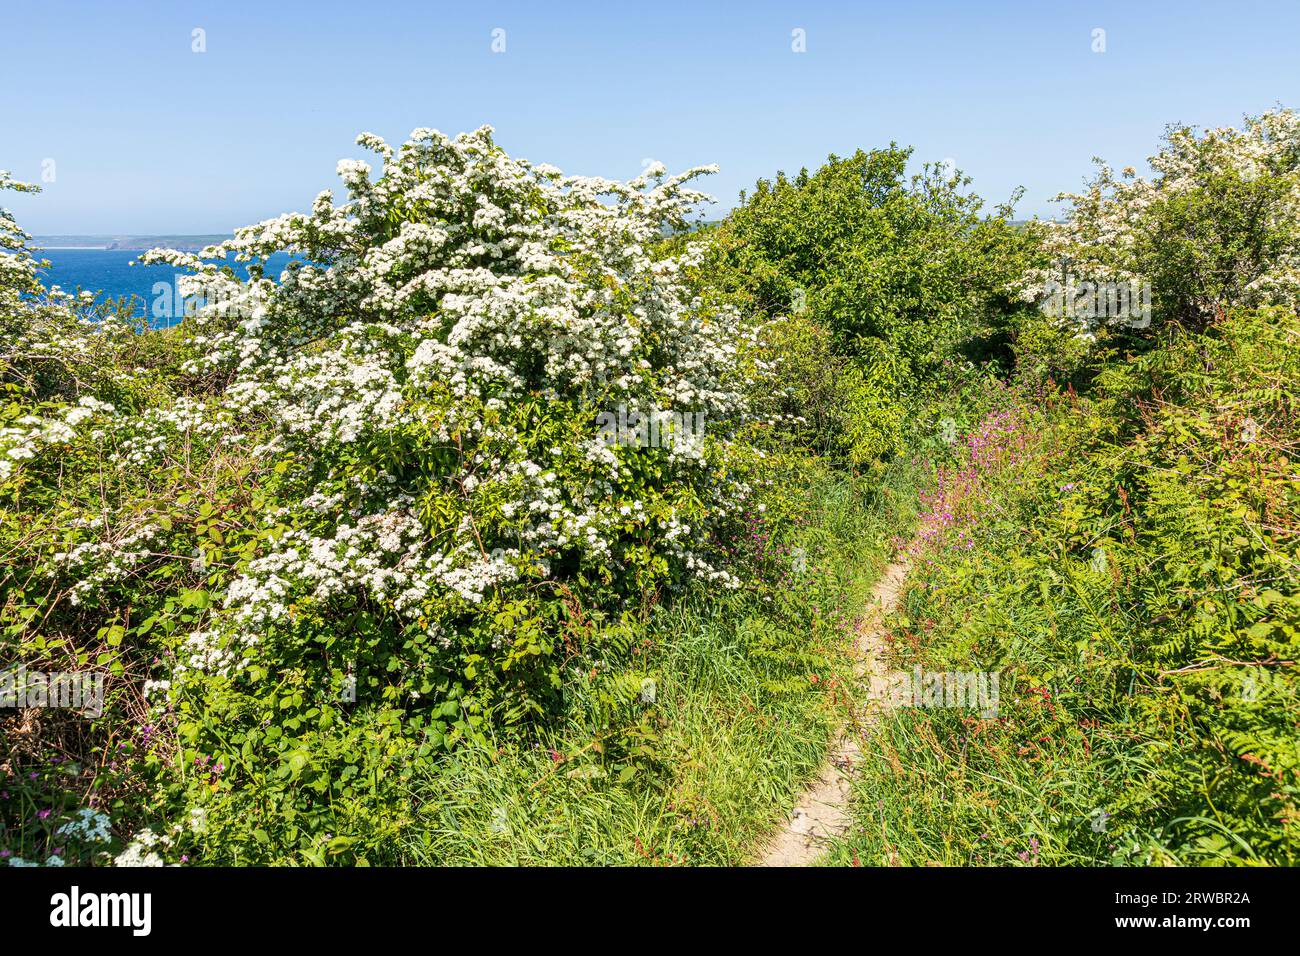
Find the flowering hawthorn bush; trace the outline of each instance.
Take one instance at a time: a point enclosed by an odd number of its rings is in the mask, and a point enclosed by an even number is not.
[[[1125,287],[1149,283],[1156,321],[1176,321],[1196,327],[1223,315],[1228,306],[1300,305],[1300,115],[1281,107],[1247,119],[1243,129],[1170,127],[1161,150],[1148,160],[1156,175],[1149,180],[1128,166],[1117,178],[1110,166],[1100,161],[1097,176],[1078,194],[1064,193],[1055,198],[1069,204],[1068,217],[1061,223],[1040,223],[1044,257],[1016,286],[1023,300],[1039,302],[1073,279]],[[1116,319],[1069,315],[1064,324],[1089,339]]]
[[[685,258],[655,259],[650,244],[705,197],[684,185],[704,169],[665,179],[661,166],[628,183],[572,177],[505,156],[485,129],[453,139],[422,129],[397,151],[370,134],[358,138],[385,161],[378,181],[363,162],[339,163],[350,200],[338,207],[324,191],[308,215],[289,215],[248,228],[199,257],[157,250],[145,258],[189,267],[207,301],[192,323],[200,350],[189,371],[220,370],[228,379],[217,396],[192,398],[158,416],[158,432],[209,430],[223,442],[247,442],[255,459],[276,462],[267,483],[276,503],[262,521],[273,532],[231,583],[209,628],[191,635],[176,666],[231,674],[263,643],[296,645],[340,614],[355,615],[354,627],[389,629],[414,645],[437,648],[401,682],[404,695],[445,694],[462,680],[493,677],[512,684],[514,713],[537,708],[544,687],[523,688],[534,658],[549,658],[557,642],[563,581],[598,581],[638,604],[679,570],[733,584],[700,544],[704,531],[740,503],[745,489],[727,476],[725,431],[740,402],[728,375],[737,349],[738,315],[700,300],[679,279]],[[604,442],[592,422],[620,403],[703,413],[715,430],[706,442],[645,449]],[[259,262],[279,250],[303,256],[275,283],[261,275]],[[205,259],[228,258],[253,265],[247,282]]]
[[[719,542],[734,535],[755,494],[747,477],[757,456],[735,438],[743,409],[737,359],[750,337],[735,310],[684,280],[701,255],[693,244],[667,255],[658,240],[706,197],[688,186],[705,168],[669,178],[661,165],[626,183],[570,176],[505,155],[486,128],[454,138],[419,129],[397,150],[368,133],[357,140],[383,160],[378,176],[362,161],[340,162],[346,202],[321,192],[310,211],[255,224],[197,256],[155,249],[143,258],[189,269],[180,289],[203,303],[179,328],[143,335],[117,315],[38,292],[18,227],[5,219],[4,384],[10,395],[0,433],[0,493],[7,501],[6,639],[10,649],[61,646],[131,679],[130,740],[103,742],[117,757],[162,774],[168,801],[219,807],[262,840],[268,813],[310,834],[323,804],[345,805],[358,779],[374,785],[412,755],[564,706],[575,673],[605,674],[660,591],[699,581],[738,587]],[[611,442],[596,422],[621,406],[651,410],[670,437],[674,413],[706,422],[702,440],[647,443],[628,433]],[[600,692],[618,706],[633,704],[640,677],[621,675]],[[296,256],[278,280],[264,274],[266,257],[284,250]],[[251,816],[235,792],[258,788]]]

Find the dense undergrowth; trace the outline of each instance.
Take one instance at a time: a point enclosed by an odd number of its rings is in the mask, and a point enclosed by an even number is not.
[[[1204,333],[1177,332],[1158,349],[1106,369],[1089,396],[1008,389],[950,460],[922,521],[917,565],[894,633],[895,663],[906,670],[1000,672],[1000,706],[995,720],[961,709],[888,709],[870,740],[870,766],[856,794],[861,826],[835,859],[912,864],[1296,863],[1300,823],[1297,802],[1300,714],[1295,667],[1300,588],[1297,448],[1300,322],[1290,310],[1236,313]]]

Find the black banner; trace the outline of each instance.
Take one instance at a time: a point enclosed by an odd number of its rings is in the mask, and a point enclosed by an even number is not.
[[[614,930],[678,934],[689,921],[692,935],[765,931],[768,926],[843,933],[859,939],[878,930],[917,936],[929,943],[987,943],[1013,928],[1016,935],[1051,932],[1053,940],[1132,936],[1184,940],[1193,933],[1224,942],[1260,930],[1278,933],[1291,926],[1299,882],[1294,870],[807,869],[803,870],[646,869],[600,870],[351,869],[347,870],[154,868],[150,869],[0,869],[0,920],[8,944],[32,937],[113,938],[126,944],[203,939],[341,943],[369,941],[426,924],[524,934],[613,921]]]

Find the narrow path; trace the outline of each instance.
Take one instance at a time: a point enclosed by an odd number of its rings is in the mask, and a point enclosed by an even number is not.
[[[861,755],[856,726],[841,729],[827,759],[813,780],[800,796],[790,817],[760,855],[757,866],[802,866],[812,864],[822,853],[829,839],[843,835],[848,830],[851,820],[848,809],[851,792],[851,771]],[[884,615],[896,606],[909,566],[907,560],[898,560],[887,566],[873,589],[872,598],[859,621],[854,646],[854,674],[859,681],[884,676]],[[870,721],[870,713],[861,718]]]

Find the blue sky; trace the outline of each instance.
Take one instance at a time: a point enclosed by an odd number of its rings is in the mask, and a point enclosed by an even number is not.
[[[892,141],[916,147],[916,159],[951,160],[975,178],[975,190],[993,203],[1026,186],[1021,214],[1052,215],[1051,195],[1080,185],[1094,155],[1141,167],[1167,122],[1226,125],[1276,104],[1300,105],[1300,3],[1094,2],[735,2],[463,2],[178,2],[6,0],[0,16],[0,167],[35,182],[53,159],[54,180],[37,196],[3,198],[30,233],[215,233],[307,205],[320,188],[337,185],[333,170],[339,157],[364,155],[352,141],[364,129],[398,142],[417,125],[452,133],[490,123],[507,151],[572,172],[628,178],[652,157],[676,168],[716,161],[723,170],[706,185],[726,209],[755,179]],[[794,29],[806,31],[806,53],[792,52]],[[195,28],[205,30],[206,53],[192,52]],[[1105,29],[1106,52],[1092,52],[1095,28]],[[491,51],[495,28],[505,30],[505,53]]]

